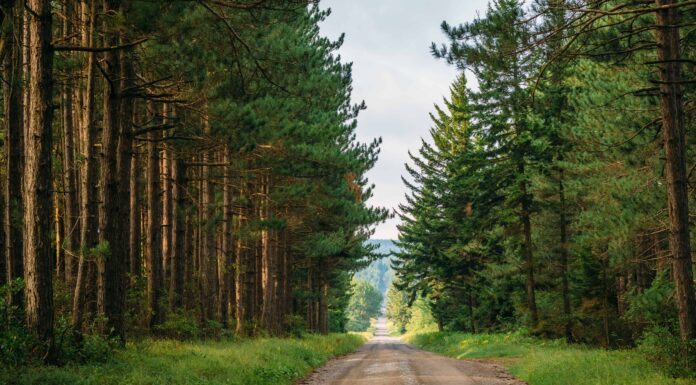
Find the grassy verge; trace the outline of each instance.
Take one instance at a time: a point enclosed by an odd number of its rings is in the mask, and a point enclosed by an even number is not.
[[[503,361],[513,375],[533,385],[695,385],[696,381],[683,379],[677,380],[669,378],[653,367],[638,353],[630,350],[610,351],[569,345],[556,341],[545,341],[514,334],[489,334],[475,335],[460,333],[437,333],[410,334],[404,337],[408,342],[426,350],[457,358],[514,358]]]
[[[328,336],[308,335],[301,339],[267,338],[236,341],[209,342],[145,341],[129,345],[126,349],[116,352],[114,357],[105,363],[62,367],[41,367],[21,369],[19,373],[0,374],[0,383],[17,384],[105,384],[142,385],[168,384],[220,384],[265,385],[290,384],[308,374],[313,368],[321,366],[331,357],[352,352],[364,342],[364,337],[353,334],[333,334]]]

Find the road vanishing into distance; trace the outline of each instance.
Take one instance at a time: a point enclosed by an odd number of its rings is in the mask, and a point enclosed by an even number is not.
[[[327,365],[319,369],[310,377],[299,384],[306,385],[357,385],[361,384],[380,385],[522,385],[526,384],[511,377],[501,366],[490,363],[449,358],[418,349],[394,337],[389,336],[385,318],[380,318],[373,338],[356,352],[330,361]]]

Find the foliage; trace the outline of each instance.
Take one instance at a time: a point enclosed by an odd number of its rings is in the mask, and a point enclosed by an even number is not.
[[[400,291],[394,286],[390,286],[387,293],[386,304],[386,316],[390,323],[390,332],[401,334],[405,333],[412,316],[412,310],[407,306],[408,300],[406,293]]]
[[[686,343],[682,341],[677,334],[670,330],[658,327],[653,327],[645,332],[641,337],[638,347],[638,351],[650,362],[671,376],[676,376],[683,377],[694,376],[692,368],[696,367],[696,359],[694,359],[695,354],[685,354],[685,352],[692,352],[696,351],[696,340]]]
[[[395,259],[396,287],[403,292],[395,303],[423,298],[440,330],[477,333],[522,330],[536,336],[611,348],[628,348],[640,343],[652,362],[659,363],[672,374],[693,375],[690,342],[678,342],[680,331],[677,306],[669,237],[671,227],[666,193],[665,157],[661,135],[659,100],[655,86],[656,70],[644,64],[656,60],[652,47],[618,54],[631,39],[621,40],[628,19],[649,26],[654,15],[654,8],[625,19],[618,14],[595,19],[587,31],[573,31],[571,17],[592,19],[592,11],[575,9],[567,2],[496,0],[477,18],[459,25],[441,24],[448,43],[432,46],[432,54],[462,70],[452,84],[449,95],[434,109],[430,133],[407,166],[404,182],[409,192],[399,211],[402,221]],[[686,106],[693,102],[693,84],[684,84]],[[694,39],[684,39],[685,56],[693,55]],[[693,127],[693,112],[686,108],[687,126]],[[678,12],[691,21],[689,4]],[[573,56],[568,51],[589,49],[590,54]],[[634,32],[643,39],[655,38],[640,29]],[[693,26],[684,24],[685,36],[693,33]],[[476,79],[476,87],[467,86],[467,77]],[[597,8],[608,7],[611,2],[599,2]],[[693,146],[688,147],[688,159],[693,158]],[[610,54],[596,54],[609,46]]]
[[[24,289],[24,285],[22,279],[17,279],[5,285],[0,285],[0,368],[17,366],[25,363],[29,360],[31,351],[35,347],[37,342],[24,326],[24,314],[18,306],[8,303],[9,293],[15,293]]]
[[[348,321],[345,328],[349,331],[365,331],[371,326],[371,319],[377,317],[380,312],[383,299],[382,294],[373,286],[365,280],[354,278],[351,298],[347,308]]]
[[[202,337],[201,329],[199,325],[199,321],[195,319],[188,313],[182,311],[174,313],[170,313],[164,323],[156,327],[157,334],[163,337],[181,340],[193,339]]]

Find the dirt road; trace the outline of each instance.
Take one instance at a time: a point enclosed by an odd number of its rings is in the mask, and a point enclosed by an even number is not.
[[[380,318],[374,338],[355,353],[329,362],[326,366],[318,370],[309,378],[299,383],[305,385],[340,385],[357,384],[385,385],[525,385],[507,374],[503,368],[497,365],[479,362],[453,359],[420,350],[409,345],[394,337],[389,337],[385,320]]]

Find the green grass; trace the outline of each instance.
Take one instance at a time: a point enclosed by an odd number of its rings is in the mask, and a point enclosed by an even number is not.
[[[512,374],[532,385],[695,385],[696,381],[685,379],[671,379],[661,373],[636,351],[628,350],[612,351],[565,344],[559,341],[546,341],[523,336],[519,334],[485,334],[475,335],[460,333],[436,333],[409,334],[404,338],[410,343],[427,350],[457,358],[516,358],[512,360],[506,360],[508,368]]]
[[[0,383],[19,384],[97,384],[102,385],[121,384],[126,385],[165,384],[169,385],[188,384],[204,385],[211,384],[270,385],[290,384],[310,373],[313,368],[323,365],[329,358],[355,351],[365,340],[363,336],[352,334],[333,334],[328,336],[308,335],[301,339],[279,338],[267,338],[236,341],[202,342],[154,341],[150,340],[131,344],[125,349],[116,352],[114,357],[105,363],[61,367],[37,367],[20,369],[18,374],[0,369]]]

